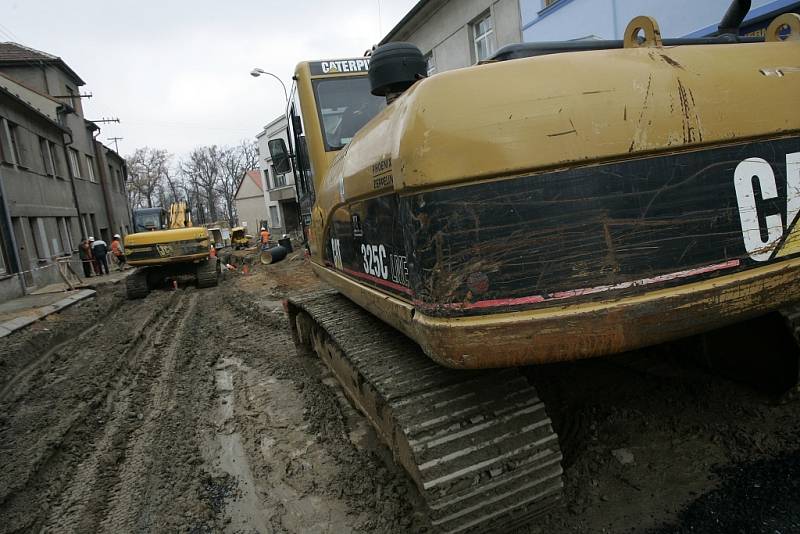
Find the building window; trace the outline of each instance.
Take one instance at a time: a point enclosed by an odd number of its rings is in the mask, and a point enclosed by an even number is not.
[[[273,167],[270,165],[269,160],[265,160],[265,166],[262,170],[263,174],[263,185],[266,190],[270,190],[271,188],[270,176],[269,169]]]
[[[39,261],[46,261],[50,254],[47,242],[46,232],[45,231],[43,218],[33,217],[29,219],[29,226],[36,255]]]
[[[87,170],[87,174],[88,178],[92,183],[97,181],[95,176],[93,158],[87,154],[85,157]]]
[[[430,76],[436,73],[436,66],[433,54],[433,51],[430,51],[425,57],[426,62],[427,76]]]
[[[71,171],[74,177],[79,178],[81,177],[79,164],[78,153],[75,149],[70,148],[68,154],[69,152],[69,162]]]
[[[47,144],[45,139],[39,137],[40,159],[42,167],[42,173],[50,175],[49,163],[47,153]]]
[[[74,241],[71,232],[69,221],[65,218],[59,218],[58,220],[62,243],[62,249],[65,255],[69,254],[74,250],[73,245]]]
[[[274,165],[271,165],[274,184],[274,187],[277,188],[286,186],[286,175],[277,173]]]
[[[14,159],[13,163],[20,166],[24,166],[24,162],[22,156],[22,152],[19,135],[19,129],[17,125],[9,121],[7,122],[8,128],[9,142],[10,142],[12,158]]]
[[[60,155],[54,142],[48,141],[48,150],[51,161],[54,176],[60,177],[63,176],[63,170]]]
[[[125,185],[123,176],[120,170],[121,169],[115,169],[115,173],[116,179],[119,185],[119,189],[120,193],[124,195],[125,193]]]
[[[66,94],[68,95],[67,98],[68,101],[70,106],[74,109],[76,108],[75,101],[75,90],[73,89],[69,86],[65,86]]]
[[[7,133],[6,131],[7,123],[6,119],[0,117],[0,161],[11,163],[10,158],[8,150],[6,147],[6,143]]]
[[[280,227],[280,219],[278,210],[277,206],[270,206],[270,221],[271,219],[270,225],[274,228]]]
[[[56,176],[56,166],[55,157],[51,148],[52,143],[43,138],[39,137],[39,142],[41,155],[42,167],[44,173],[51,176]]]
[[[8,269],[5,258],[6,250],[5,244],[3,240],[3,236],[0,232],[0,275],[4,275],[8,273]]]
[[[474,44],[475,61],[481,61],[489,58],[494,52],[494,45],[493,24],[491,14],[487,12],[476,20],[472,25]]]

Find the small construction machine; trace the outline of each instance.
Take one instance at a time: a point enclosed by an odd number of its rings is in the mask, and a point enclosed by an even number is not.
[[[184,282],[194,281],[199,288],[217,286],[219,273],[217,259],[210,256],[211,239],[207,228],[192,226],[191,217],[185,203],[173,203],[168,212],[162,208],[148,208],[134,211],[134,226],[138,231],[125,237],[124,243],[126,252],[127,263],[137,269],[126,280],[127,297],[131,299],[146,297],[151,289],[165,285],[167,281]]]
[[[278,139],[269,144],[275,166],[295,173],[313,271],[333,288],[287,302],[295,342],[317,353],[331,367],[350,399],[365,414],[417,486],[428,507],[431,524],[441,533],[506,531],[559,501],[563,485],[559,441],[535,388],[514,368],[618,353],[694,335],[761,316],[773,316],[797,331],[800,285],[800,16],[786,13],[773,21],[762,38],[738,36],[750,2],[735,0],[713,38],[663,39],[653,18],[639,16],[628,25],[623,40],[523,44],[505,48],[484,64],[428,76],[421,51],[406,43],[388,43],[369,57],[299,63],[295,71],[289,111],[290,146]]]
[[[231,241],[232,247],[236,250],[244,249],[249,247],[251,240],[252,236],[247,235],[245,227],[233,227],[231,233]]]

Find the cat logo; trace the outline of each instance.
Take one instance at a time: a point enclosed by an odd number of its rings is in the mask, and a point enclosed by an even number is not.
[[[156,248],[158,252],[161,257],[169,257],[173,255],[173,250],[172,246],[157,244]]]
[[[761,262],[794,254],[800,251],[800,227],[798,223],[800,211],[800,152],[786,154],[786,171],[784,183],[779,184],[778,175],[765,159],[752,157],[742,161],[735,169],[734,179],[745,249],[753,260]],[[785,223],[783,217],[784,213],[770,211],[769,201],[781,196],[780,191],[785,197]]]

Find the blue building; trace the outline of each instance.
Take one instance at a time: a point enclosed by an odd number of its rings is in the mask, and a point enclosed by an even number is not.
[[[573,40],[578,39],[621,39],[628,22],[638,15],[648,15],[654,17],[660,26],[662,36],[670,38],[707,36],[713,34],[732,0],[672,0],[668,2],[661,0],[520,0],[522,42]],[[751,10],[743,24],[741,34],[746,35],[762,35],[771,20],[785,12],[800,12],[800,0],[753,0]]]

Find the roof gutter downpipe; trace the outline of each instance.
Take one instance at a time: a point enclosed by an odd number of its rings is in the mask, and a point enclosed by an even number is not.
[[[738,35],[740,27],[751,7],[752,1],[750,0],[733,0],[718,27],[718,34],[736,34]]]

